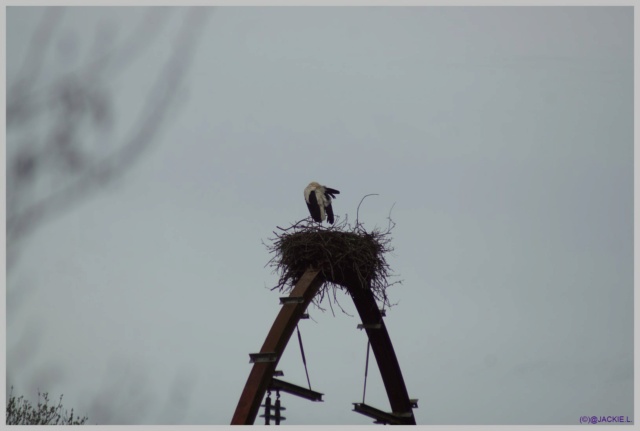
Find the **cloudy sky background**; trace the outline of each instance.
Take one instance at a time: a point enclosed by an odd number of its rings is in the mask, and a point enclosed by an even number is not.
[[[633,9],[628,7],[446,8],[299,8],[209,7],[185,78],[161,132],[127,175],[43,224],[21,241],[18,259],[7,269],[7,386],[32,399],[45,390],[97,424],[228,424],[250,371],[248,352],[258,352],[279,309],[278,293],[268,290],[278,279],[265,265],[271,257],[263,245],[276,229],[308,216],[301,192],[312,179],[342,191],[333,205],[338,216],[353,219],[360,199],[371,192],[359,211],[366,228],[384,227],[392,205],[394,254],[387,258],[404,283],[388,291],[394,306],[385,318],[411,398],[421,399],[415,413],[418,424],[579,424],[580,415],[633,415]],[[351,403],[361,401],[367,340],[352,305],[344,294],[340,303],[352,316],[309,308],[312,319],[300,324],[313,389],[326,394],[322,404],[283,395],[287,424],[370,424],[372,420],[351,411]],[[39,83],[49,82],[84,63],[99,40],[124,41],[151,13],[145,8],[67,8],[54,32]],[[114,113],[107,141],[119,142],[135,129],[137,117],[187,15],[187,7],[156,11],[157,31],[135,58],[109,82]],[[7,86],[18,76],[30,39],[43,17],[43,8],[7,9]],[[307,383],[295,338],[278,366],[291,383]],[[385,411],[390,408],[375,366],[370,367],[366,402]],[[6,148],[9,159],[21,141],[9,135]]]

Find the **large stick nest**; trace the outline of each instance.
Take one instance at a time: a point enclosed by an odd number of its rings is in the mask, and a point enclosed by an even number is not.
[[[308,268],[319,269],[326,281],[313,301],[318,308],[324,310],[320,305],[326,294],[330,294],[329,303],[331,307],[331,296],[337,305],[336,289],[342,289],[348,293],[348,288],[369,288],[383,308],[391,307],[387,294],[387,288],[401,281],[391,283],[387,280],[392,276],[390,268],[385,258],[386,254],[393,251],[391,245],[391,231],[395,225],[389,217],[389,226],[384,231],[377,228],[370,232],[366,231],[357,220],[355,226],[351,226],[347,220],[325,227],[308,218],[297,222],[287,228],[278,227],[278,231],[273,232],[276,237],[271,239],[272,243],[265,246],[273,256],[267,265],[273,266],[280,275],[278,282],[271,290],[277,289],[284,293],[289,293]]]

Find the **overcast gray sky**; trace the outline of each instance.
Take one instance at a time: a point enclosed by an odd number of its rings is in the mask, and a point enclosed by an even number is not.
[[[580,416],[633,416],[633,9],[629,7],[415,7],[299,8],[211,7],[187,73],[162,131],[127,176],[37,228],[25,239],[16,263],[10,267],[7,289],[7,385],[35,400],[38,389],[64,397],[64,405],[100,424],[229,424],[250,370],[248,353],[258,351],[280,307],[265,246],[275,229],[308,216],[301,191],[312,180],[341,190],[333,208],[338,216],[352,219],[363,195],[378,192],[363,203],[359,216],[368,229],[383,225],[393,204],[395,253],[387,258],[404,283],[388,291],[394,306],[385,318],[411,398],[421,399],[415,414],[418,424],[579,424]],[[351,411],[352,402],[361,402],[367,341],[352,304],[343,293],[340,304],[353,316],[310,309],[312,319],[300,324],[313,389],[325,394],[324,404],[282,396],[287,424],[370,424],[372,420]],[[48,82],[80,65],[103,39],[124,41],[150,11],[144,8],[67,8],[54,30],[39,82]],[[177,8],[161,12],[157,33],[129,65],[109,80],[114,109],[109,138],[116,141],[129,132],[188,10]],[[16,79],[43,8],[13,8],[7,10],[7,84]],[[304,386],[307,380],[294,338],[279,365],[288,381]],[[366,402],[385,411],[390,408],[375,366],[371,366]],[[22,141],[8,136],[7,155],[13,155]]]

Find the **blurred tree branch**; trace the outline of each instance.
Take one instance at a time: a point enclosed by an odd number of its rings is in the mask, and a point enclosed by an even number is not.
[[[20,241],[45,221],[77,204],[129,170],[156,138],[175,104],[207,15],[203,8],[189,8],[185,13],[167,59],[160,68],[135,122],[124,138],[114,140],[110,132],[115,120],[113,80],[116,75],[120,74],[148,48],[160,28],[166,25],[166,8],[151,8],[140,25],[119,44],[102,49],[92,49],[92,57],[81,66],[48,83],[41,84],[41,78],[45,73],[45,59],[62,19],[64,8],[50,6],[45,11],[24,56],[24,60],[16,79],[7,85],[7,256],[9,264]]]

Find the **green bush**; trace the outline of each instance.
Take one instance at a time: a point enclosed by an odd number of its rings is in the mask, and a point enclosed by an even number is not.
[[[49,405],[48,393],[39,393],[37,406],[32,405],[24,396],[16,397],[10,393],[7,403],[6,416],[6,425],[83,425],[89,419],[85,417],[74,416],[74,409],[69,413],[65,410],[63,415],[63,411],[62,401],[63,395],[60,395],[57,405]]]

